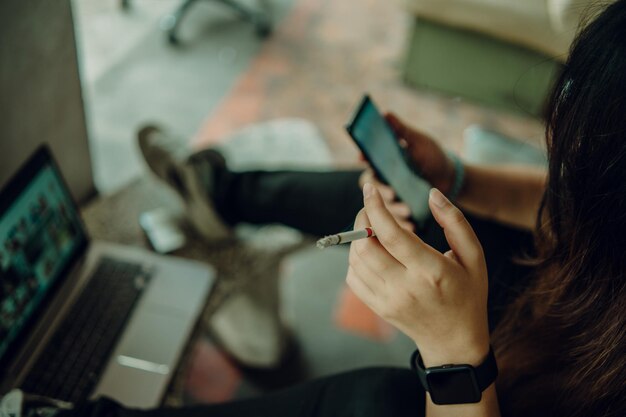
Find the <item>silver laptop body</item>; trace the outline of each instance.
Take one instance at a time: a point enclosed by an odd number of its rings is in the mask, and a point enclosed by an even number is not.
[[[121,334],[109,356],[103,372],[96,376],[97,381],[90,397],[108,396],[128,406],[146,408],[155,406],[160,403],[200,314],[214,281],[215,274],[211,267],[197,262],[163,256],[138,248],[91,241],[84,237],[86,241],[80,255],[75,257],[53,284],[45,290],[31,284],[37,290],[54,292],[44,307],[25,320],[10,309],[3,311],[3,304],[11,304],[11,293],[5,284],[0,300],[0,394],[20,386],[90,279],[99,261],[105,257],[138,264],[151,278],[146,284],[139,275],[135,279],[135,286],[145,286],[129,317]],[[11,190],[11,184],[22,183],[22,190],[13,198],[16,204],[27,198],[29,183],[38,180],[38,172],[46,171],[47,184],[58,180],[55,199],[72,199],[47,148],[41,147],[6,188],[15,193],[15,187]],[[15,238],[15,229],[5,217],[11,215],[11,202],[6,202],[6,189],[2,191],[3,200],[0,204],[0,243]],[[0,248],[0,267],[4,268],[11,262],[19,265],[18,258],[7,256]],[[74,203],[69,200],[62,211],[75,210]],[[77,218],[78,228],[83,228],[77,212],[69,215]],[[70,246],[71,239],[65,238],[65,246]],[[110,299],[111,308],[115,308],[115,299]],[[47,264],[46,271],[55,269]],[[15,213],[21,212],[14,208]]]

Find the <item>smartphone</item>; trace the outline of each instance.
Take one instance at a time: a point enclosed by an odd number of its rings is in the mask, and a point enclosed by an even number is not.
[[[423,179],[412,166],[392,129],[373,103],[369,96],[365,95],[351,121],[345,128],[362,152],[379,179],[392,187],[399,199],[410,207],[413,221],[420,226],[430,215],[430,210],[428,204],[428,196],[431,186],[428,182]]]

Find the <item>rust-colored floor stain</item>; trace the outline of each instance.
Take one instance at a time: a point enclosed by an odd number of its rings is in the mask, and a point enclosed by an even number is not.
[[[387,342],[392,340],[396,334],[397,330],[387,323],[378,316],[366,305],[346,286],[343,290],[338,303],[334,318],[337,326],[345,331],[373,340],[381,342]]]
[[[207,340],[201,340],[194,347],[188,367],[188,372],[185,383],[185,389],[188,395],[198,402],[207,403],[216,403],[225,402],[231,400],[235,397],[242,380],[241,374],[236,365],[231,362],[225,355]]]

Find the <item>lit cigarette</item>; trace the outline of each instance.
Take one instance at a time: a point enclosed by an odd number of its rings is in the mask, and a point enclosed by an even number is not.
[[[317,241],[317,248],[323,249],[327,247],[351,242],[357,240],[377,236],[372,228],[363,228],[365,229],[351,231],[328,236],[324,237]]]

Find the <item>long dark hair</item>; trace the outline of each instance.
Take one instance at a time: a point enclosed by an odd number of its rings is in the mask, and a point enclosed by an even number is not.
[[[504,415],[537,416],[626,416],[626,0],[621,0],[609,6],[592,22],[581,31],[571,47],[569,57],[548,101],[546,137],[549,160],[548,182],[539,213],[536,232],[537,251],[536,274],[528,289],[512,306],[493,335],[501,374],[497,384]]]

